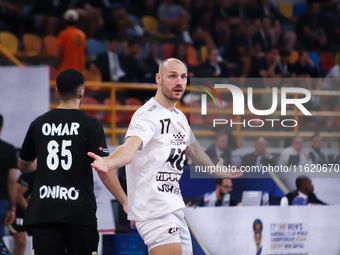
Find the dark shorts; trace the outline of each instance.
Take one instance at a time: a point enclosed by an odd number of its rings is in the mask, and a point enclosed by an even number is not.
[[[51,224],[43,224],[30,226],[33,238],[33,248],[35,252],[35,255],[62,255],[66,254],[79,255],[91,255],[98,251],[97,250],[99,239],[99,235],[97,229],[94,227],[76,224],[55,223]],[[64,251],[67,250],[67,253]]]
[[[11,234],[19,232],[24,232],[26,231],[26,227],[25,229],[23,222],[24,221],[23,217],[17,216],[15,219],[15,220],[9,227]]]

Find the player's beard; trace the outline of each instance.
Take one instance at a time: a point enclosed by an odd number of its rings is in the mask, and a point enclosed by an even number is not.
[[[183,95],[183,90],[184,90],[181,86],[182,91],[181,95],[177,96],[173,96],[173,90],[169,90],[164,84],[162,81],[161,88],[162,94],[170,101],[174,103],[175,103],[181,99]]]

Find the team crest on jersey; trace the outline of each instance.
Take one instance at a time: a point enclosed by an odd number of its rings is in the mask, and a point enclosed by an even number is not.
[[[178,121],[177,124],[186,132],[187,132],[183,125]]]
[[[187,145],[187,141],[183,140],[185,139],[185,134],[181,134],[181,132],[176,133],[178,134],[173,134],[173,139],[170,139],[170,144],[173,145]]]

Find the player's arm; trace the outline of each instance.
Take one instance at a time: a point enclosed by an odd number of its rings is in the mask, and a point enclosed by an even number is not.
[[[21,172],[31,172],[36,170],[37,168],[37,161],[36,159],[32,162],[25,161],[20,158],[19,157],[18,168]]]
[[[110,171],[106,173],[101,172],[97,172],[100,178],[106,187],[116,199],[120,202],[124,209],[125,213],[128,213],[128,202],[127,197],[125,193],[120,184],[116,171]]]
[[[5,225],[11,224],[13,223],[15,218],[16,204],[16,200],[17,184],[16,177],[17,169],[13,168],[12,167],[9,171],[8,176],[8,180],[7,182],[8,186],[8,190],[10,206],[10,210],[8,211],[5,219],[4,222]]]
[[[103,158],[97,155],[92,152],[88,152],[88,156],[92,157],[94,160],[91,165],[96,171],[104,173],[124,166],[132,162],[135,154],[138,150],[142,143],[142,139],[136,136],[131,136],[126,139],[124,144],[117,147],[116,150],[107,157]]]
[[[17,203],[20,207],[21,208],[24,210],[26,210],[28,205],[28,203],[24,196],[24,194],[28,191],[28,187],[23,185],[19,183],[17,186]]]
[[[192,144],[187,147],[186,152],[190,157],[196,166],[215,166],[214,164],[209,157],[202,149],[198,141],[196,139]],[[243,173],[239,170],[238,170],[234,172],[219,172],[215,171],[212,175],[217,178],[236,178],[242,176]],[[220,158],[220,159],[217,165],[221,167],[223,166],[223,159]]]

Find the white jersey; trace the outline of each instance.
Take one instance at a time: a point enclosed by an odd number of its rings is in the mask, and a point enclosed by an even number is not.
[[[128,202],[129,206],[128,217],[129,220],[145,220],[161,216],[179,209],[184,208],[184,204],[179,185],[179,181],[183,172],[183,168],[186,157],[185,150],[189,144],[189,138],[191,131],[185,115],[177,109],[172,112],[159,104],[152,98],[134,113],[125,138],[132,136],[137,136],[141,138],[142,144],[131,163],[126,167]],[[194,142],[194,137],[191,142]]]

